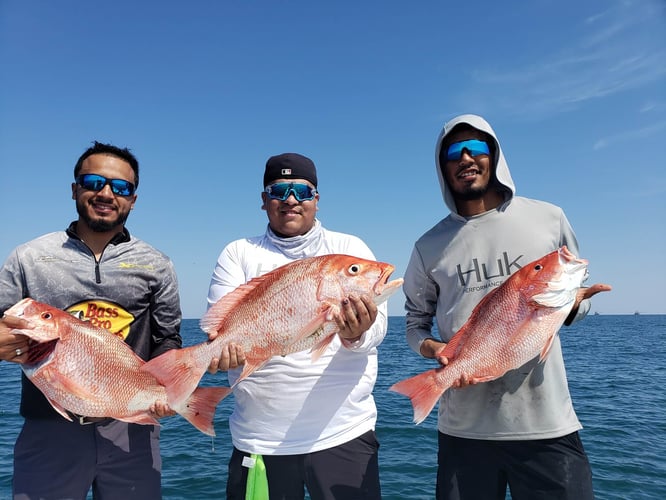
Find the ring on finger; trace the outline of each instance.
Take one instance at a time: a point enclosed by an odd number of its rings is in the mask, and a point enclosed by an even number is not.
[[[17,357],[22,355],[22,350],[19,348],[18,347],[15,351],[15,353]]]

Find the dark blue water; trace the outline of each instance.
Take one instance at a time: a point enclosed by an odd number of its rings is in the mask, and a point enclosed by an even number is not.
[[[592,465],[597,499],[665,499],[666,492],[666,315],[614,316],[600,315],[589,317],[574,326],[562,329],[562,343],[575,407],[584,427],[581,434]],[[385,499],[433,499],[436,468],[436,410],[418,427],[411,422],[412,409],[408,399],[386,389],[396,381],[424,370],[431,365],[409,350],[404,339],[404,318],[391,317],[386,339],[380,348],[380,373],[375,392],[379,412],[377,432],[381,444],[380,457],[382,488]],[[217,437],[213,439],[199,432],[178,416],[163,420],[162,441],[164,499],[183,499],[224,498],[227,462],[231,447],[226,420],[231,410],[231,396],[218,407],[215,424]],[[12,463],[12,448],[22,422],[18,412],[20,368],[12,363],[0,363],[0,499],[9,498]],[[202,341],[204,337],[194,320],[185,320],[183,327],[184,342],[188,345]],[[202,382],[207,385],[226,385],[225,374],[207,375]]]

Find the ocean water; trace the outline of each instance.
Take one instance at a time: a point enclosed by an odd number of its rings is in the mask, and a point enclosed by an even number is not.
[[[595,315],[561,331],[562,341],[574,405],[584,426],[581,435],[592,465],[595,492],[598,499],[665,499],[666,492],[666,315]],[[436,410],[418,427],[411,422],[412,411],[408,398],[388,391],[388,387],[397,381],[431,367],[430,363],[420,358],[407,347],[404,337],[404,317],[390,317],[388,334],[380,349],[380,371],[375,393],[378,410],[377,434],[380,441],[380,468],[383,498],[397,500],[434,498],[437,447]],[[217,437],[211,438],[199,432],[179,416],[162,420],[163,494],[165,499],[193,499],[224,498],[227,462],[231,448],[227,424],[232,402],[230,397],[218,406],[215,423]],[[18,413],[20,385],[20,367],[10,363],[0,363],[0,499],[10,498],[13,444],[23,422]],[[186,346],[202,341],[204,337],[195,320],[184,320],[183,336]],[[226,385],[225,374],[206,375],[202,383],[206,385]]]

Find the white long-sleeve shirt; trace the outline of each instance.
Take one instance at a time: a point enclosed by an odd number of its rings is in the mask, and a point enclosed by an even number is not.
[[[372,393],[377,375],[377,347],[382,341],[387,331],[387,307],[385,303],[378,306],[379,312],[375,322],[358,343],[349,348],[343,347],[337,334],[320,359],[313,362],[309,351],[273,357],[262,367],[234,387],[234,409],[229,421],[234,446],[242,451],[267,455],[293,455],[326,449],[345,443],[375,428],[377,411]],[[212,304],[242,284],[293,260],[274,245],[268,232],[258,237],[236,240],[225,247],[219,257],[210,284],[208,303]],[[337,253],[375,260],[374,256],[365,243],[357,237],[320,228],[324,236],[311,254],[305,249],[307,257]],[[229,371],[229,381],[232,385],[240,374],[241,369]]]

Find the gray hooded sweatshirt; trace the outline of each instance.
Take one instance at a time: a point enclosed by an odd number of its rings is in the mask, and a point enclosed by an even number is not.
[[[479,301],[521,267],[565,244],[577,256],[578,245],[573,231],[563,211],[552,204],[516,196],[515,189],[502,149],[493,130],[483,118],[475,115],[461,115],[447,123],[439,136],[436,148],[436,166],[443,197],[451,213],[416,241],[404,278],[407,342],[418,354],[422,341],[433,336],[433,317],[442,341],[447,342],[467,320]],[[538,364],[537,358],[493,381],[446,391],[440,399],[438,423],[438,431],[453,436],[475,439],[511,440],[545,439],[563,436],[581,428],[572,404],[558,335],[545,362]],[[453,128],[460,123],[465,123],[492,136],[494,143],[496,176],[505,194],[505,201],[497,208],[473,217],[463,217],[457,213],[455,202],[442,173],[439,162],[441,145]],[[582,318],[589,309],[589,301],[583,301],[575,320]]]

